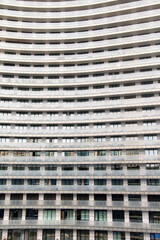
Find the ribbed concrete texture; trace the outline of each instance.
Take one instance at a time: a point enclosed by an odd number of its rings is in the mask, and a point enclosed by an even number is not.
[[[160,240],[160,0],[0,0],[0,57],[1,61],[0,92],[0,240]]]

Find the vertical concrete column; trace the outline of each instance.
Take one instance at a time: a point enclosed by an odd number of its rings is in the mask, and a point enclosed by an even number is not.
[[[55,231],[55,240],[60,240],[60,231],[61,230],[57,229]]]
[[[108,232],[108,240],[113,240],[113,232],[109,231]]]
[[[5,221],[9,220],[9,209],[4,209],[4,221]]]
[[[89,194],[89,204],[93,206],[94,204],[94,194]]]
[[[38,229],[37,232],[37,240],[42,240],[42,229]]]
[[[43,220],[43,209],[39,209],[38,212],[38,220],[41,221]]]
[[[107,196],[107,206],[112,206],[112,196],[113,195],[109,194]]]
[[[126,210],[124,213],[125,222],[128,223],[129,223],[129,211]]]
[[[89,235],[89,240],[94,240],[94,230],[90,230]]]
[[[142,212],[142,222],[145,223],[149,223],[149,213],[147,211],[143,211],[145,212]]]
[[[94,222],[94,210],[90,209],[89,212],[89,220],[90,222]]]
[[[9,204],[10,200],[10,194],[5,194],[5,203],[6,205]]]
[[[73,240],[77,240],[77,230],[74,229],[73,232]]]
[[[129,203],[128,199],[128,195],[125,194],[124,197],[124,204],[126,207]]]
[[[2,240],[5,238],[6,240],[8,236],[8,230],[4,229],[3,228],[2,235]]]
[[[22,220],[23,222],[26,218],[26,209],[22,209]]]
[[[150,234],[148,233],[144,233],[144,240],[150,240]]]
[[[130,234],[131,233],[127,232],[125,234],[125,240],[130,240]]]
[[[112,222],[112,210],[107,210],[107,222]]]
[[[61,210],[60,209],[56,209],[56,220],[59,221],[61,220]]]

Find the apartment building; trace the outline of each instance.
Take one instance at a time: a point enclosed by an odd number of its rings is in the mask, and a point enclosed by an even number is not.
[[[160,240],[160,0],[0,0],[0,49],[1,61],[0,92],[0,240]]]

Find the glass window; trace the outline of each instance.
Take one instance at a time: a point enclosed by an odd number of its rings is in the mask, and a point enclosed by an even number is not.
[[[22,209],[10,209],[9,214],[9,219],[12,220],[18,220],[22,218]]]
[[[143,240],[144,238],[143,237],[143,233],[133,232],[131,232],[130,235],[130,240]]]
[[[43,232],[43,240],[55,240],[55,230],[53,229],[44,229]]]
[[[34,209],[26,209],[26,219],[34,220],[38,219],[38,210]]]
[[[147,179],[147,185],[152,186],[159,186],[160,184],[160,179]]]
[[[89,220],[89,210],[77,210],[76,213],[76,220],[90,221]]]
[[[89,240],[89,230],[77,230],[77,240]]]
[[[124,222],[124,211],[120,210],[114,210],[112,211],[113,217],[113,221]]]
[[[23,240],[25,237],[25,230],[19,230],[15,229],[17,230],[8,230],[8,240]]]
[[[95,240],[107,240],[108,238],[108,236],[107,231],[95,231]]]
[[[12,179],[11,182],[12,185],[24,185],[24,179]]]
[[[0,179],[0,185],[6,185],[7,180],[5,179]]]
[[[31,229],[30,231],[29,229],[28,238],[30,240],[37,240],[37,230],[33,229]]]
[[[73,220],[73,210],[69,210],[65,209],[66,210],[61,210],[61,220]]]
[[[107,211],[105,210],[95,210],[94,213],[94,220],[97,221],[107,221]]]
[[[55,165],[50,165],[52,164],[48,165],[45,165],[45,171],[53,171],[57,170],[57,166]]]
[[[43,219],[46,220],[56,220],[56,210],[50,209],[49,210],[47,209],[43,211]]]
[[[40,184],[40,180],[38,179],[27,179],[27,184],[30,185],[39,185]]]
[[[5,164],[0,164],[0,171],[3,171],[8,169],[8,166]]]
[[[156,211],[158,212],[149,212],[149,222],[152,223],[160,223],[160,212]]]
[[[139,186],[140,184],[140,179],[128,179],[128,185],[130,186],[134,185],[135,186]]]
[[[113,231],[113,240],[125,240],[125,232],[119,232],[115,231],[114,233]]]
[[[141,201],[141,195],[137,195],[129,194],[128,196],[128,200],[131,201]]]
[[[142,222],[142,212],[140,211],[129,211],[129,216],[130,222]]]
[[[68,230],[64,229],[66,230],[61,230],[61,240],[73,240],[73,230]]]
[[[150,240],[160,240],[160,233],[151,233],[150,236]]]
[[[74,180],[72,179],[62,179],[61,181],[61,185],[73,185],[74,184]]]
[[[123,185],[123,179],[112,179],[111,183],[112,181],[112,185]]]
[[[106,179],[94,179],[94,185],[106,185],[107,181]]]

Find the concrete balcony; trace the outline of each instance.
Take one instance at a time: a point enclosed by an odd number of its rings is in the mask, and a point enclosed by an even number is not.
[[[53,51],[60,52],[61,50],[64,54],[64,51],[81,51],[85,50],[90,51],[94,50],[99,47],[99,41],[97,42],[93,42],[68,44],[58,44],[54,44],[50,45],[46,43],[54,38],[49,37],[51,38],[46,39],[42,38],[42,40],[47,41],[43,46],[43,48],[38,45],[34,45],[34,50],[33,48],[33,44],[23,44],[2,42],[1,44],[1,48],[0,49],[5,49],[17,51],[32,51],[30,52],[39,51],[44,51],[42,52]],[[155,41],[159,40],[160,34],[160,33],[150,33],[152,34],[137,36],[129,37],[125,39],[125,45],[131,44],[133,45],[137,43],[138,44],[144,43],[150,41]],[[101,48],[107,49],[105,48],[115,47],[115,48],[122,44],[122,38],[118,38],[120,39],[104,40],[101,44]],[[104,33],[100,34],[97,33],[97,35],[92,35],[92,37],[105,37]],[[7,34],[3,33],[1,37],[6,38]],[[77,38],[73,38],[73,41],[77,40],[80,38],[78,34]],[[24,38],[20,38],[21,40],[26,39],[26,36],[22,37]],[[157,26],[155,21],[154,25],[155,29]],[[13,39],[13,34],[10,34],[10,38],[12,37]],[[58,39],[57,37],[57,41],[63,40],[65,39]],[[83,38],[87,35],[85,33],[84,37],[80,37]],[[148,31],[148,28],[146,28],[146,31]],[[115,31],[116,35],[117,31]],[[142,29],[144,30],[143,26]],[[115,55],[117,51],[113,51],[116,52]]]
[[[82,102],[73,102],[65,103],[67,102],[49,103],[50,102],[37,103],[27,102],[29,103],[9,102],[5,102],[1,101],[0,104],[0,109],[3,110],[9,110],[20,111],[18,110],[24,111],[24,109],[29,112],[30,111],[39,111],[37,112],[43,111],[47,112],[52,111],[80,111],[91,110],[104,109],[119,108],[132,107],[130,108],[143,107],[150,107],[152,104],[157,106],[160,100],[160,96],[157,97],[143,98],[126,99],[114,100],[94,101],[89,101],[84,103]],[[112,114],[113,115],[120,116],[120,112]]]
[[[14,32],[14,36],[12,32],[3,32],[2,30],[1,37],[2,39],[5,38],[19,39],[23,40],[23,39],[32,41],[36,40],[37,41],[42,40],[44,41],[55,40],[59,41],[64,40],[64,41],[70,39],[70,40],[74,40],[84,38],[92,38],[102,36],[108,36],[118,34],[129,33],[139,31],[146,29],[146,30],[149,29],[157,28],[157,27],[159,23],[158,21],[154,22],[149,22],[136,24],[132,24],[130,28],[127,27],[129,26],[121,26],[109,29],[105,29],[94,31],[88,31],[87,35],[86,32],[77,32],[66,34],[67,33],[54,34],[46,33],[44,34],[28,33]],[[118,41],[116,40],[112,41],[116,43]],[[133,39],[135,38],[134,36]]]
[[[160,155],[147,155],[143,154],[137,155],[127,155],[113,156],[109,155],[103,156],[96,156],[80,157],[76,156],[68,157],[64,157],[60,156],[58,157],[54,156],[52,157],[41,155],[43,156],[37,157],[32,157],[28,155],[19,157],[16,157],[12,155],[7,156],[3,156],[0,158],[0,162],[5,164],[6,162],[9,163],[25,163],[30,164],[34,163],[43,164],[52,164],[64,164],[68,163],[69,164],[73,164],[76,162],[77,164],[81,163],[88,164],[98,164],[96,163],[102,164],[106,164],[106,161],[108,164],[113,163],[142,163],[142,159],[145,162],[151,163],[155,163],[159,162],[160,158]]]
[[[118,210],[119,209],[123,209],[128,210],[126,209],[133,210],[133,209],[140,210],[152,210],[153,212],[153,209],[159,210],[160,206],[160,203],[156,202],[137,202],[139,201],[134,202],[114,201],[110,202],[104,201],[61,201],[52,200],[54,201],[44,200],[45,201],[37,200],[20,200],[2,201],[1,199],[0,204],[0,208],[12,208],[16,207],[20,208],[24,207],[26,208],[30,207],[31,208],[37,206],[38,209],[53,208],[53,206],[57,209],[62,207],[66,209],[67,208],[72,206],[73,209],[79,208],[82,209],[88,207],[86,208],[93,209],[114,209]]]
[[[103,179],[114,179],[118,178],[123,179],[138,178],[140,179],[155,178],[159,177],[159,171],[157,170],[119,170],[113,171],[115,170],[110,171],[106,170],[92,171],[79,171],[75,170],[71,171],[46,171],[42,170],[32,171],[27,170],[21,171],[15,170],[17,171],[6,170],[8,171],[2,170],[0,172],[0,176],[4,178],[13,177],[11,178],[16,178],[18,177],[26,179],[31,177],[36,178],[54,179],[60,179],[64,177],[64,178],[83,179],[83,178],[88,179],[99,179],[100,176]]]
[[[128,222],[130,223],[118,222],[112,222],[90,221],[86,221],[64,220],[58,221],[60,220],[54,220],[50,221],[44,220],[7,220],[9,221],[3,220],[5,221],[0,221],[1,228],[5,228],[12,229],[17,227],[20,228],[26,228],[33,229],[38,227],[41,228],[46,228],[51,227],[65,229],[65,228],[70,229],[86,229],[93,230],[97,229],[101,230],[105,229],[106,230],[122,230],[141,232],[143,228],[143,232],[148,232],[153,231],[153,230],[158,232],[160,227],[160,224],[138,223],[134,223]]]
[[[1,142],[1,144],[0,148],[3,149],[3,148],[7,150],[8,149],[21,150],[22,148],[25,152],[25,150],[40,149],[46,151],[52,150],[56,151],[61,150],[61,151],[68,150],[70,151],[87,149],[91,150],[104,149],[129,149],[135,149],[154,148],[159,148],[160,144],[160,140],[150,140],[152,141],[143,140],[135,141],[137,140],[134,141],[130,141],[108,142],[91,142],[71,143],[47,143],[41,142],[37,143],[31,142]]]
[[[71,26],[67,23],[63,22],[59,23],[37,23],[31,22],[33,23],[24,22],[23,25],[23,29],[34,30],[36,29],[41,30],[46,30],[46,28],[48,32],[48,29],[53,30],[61,30],[63,33],[64,29],[72,29],[74,30],[78,28],[87,28],[99,26],[103,25],[103,26],[115,23],[121,24],[120,23],[127,21],[141,20],[147,17],[148,18],[152,17],[159,16],[159,11],[155,9],[151,9],[153,10],[144,11],[143,14],[140,12],[126,14],[121,16],[122,15],[110,17],[109,15],[107,18],[107,24],[106,22],[106,18],[98,19],[92,19],[90,22],[90,19],[79,22],[77,27],[77,23],[73,21]],[[18,28],[22,29],[22,25],[21,22],[13,22],[12,25],[12,27],[18,29]],[[10,27],[10,26],[9,22],[5,20],[0,20],[2,28],[3,27]],[[103,9],[106,9],[106,7],[103,7]],[[66,12],[63,13],[66,14]]]
[[[122,136],[126,134],[142,134],[155,132],[159,133],[159,125],[153,125],[148,128],[148,126],[134,126],[133,130],[133,126],[129,126],[125,127],[123,126],[115,128],[107,126],[103,128],[95,128],[92,126],[89,128],[85,129],[81,129],[76,127],[72,129],[59,128],[55,129],[42,129],[44,128],[36,129],[29,128],[24,129],[12,128],[7,129],[3,128],[0,128],[0,136],[3,137],[8,137],[12,136],[17,137],[26,137],[26,138],[31,136],[43,138],[44,137],[54,138],[57,137],[68,137],[66,136],[72,137],[83,136],[87,137],[94,136],[107,136],[120,135]],[[77,145],[81,145],[86,144],[84,145],[90,144],[88,145],[97,144],[114,145],[125,145],[123,144],[135,145],[135,143],[139,144],[133,140],[131,141],[128,140],[127,142],[124,140],[117,142],[111,142],[108,140],[104,142],[98,142],[91,140],[89,141],[91,142],[82,142],[76,143],[76,141],[72,143],[66,143],[64,144]],[[150,141],[149,140],[145,142],[146,145],[150,145]],[[141,139],[142,140],[138,140],[141,145],[143,141],[142,139]],[[41,144],[46,144],[42,139]],[[157,116],[158,118],[159,111],[157,111]],[[58,143],[62,145],[61,141]],[[52,143],[53,146],[56,143]],[[21,143],[23,144],[21,145],[25,144],[27,143]]]
[[[77,11],[73,11],[71,15],[70,11],[63,12],[63,18],[67,18],[72,19],[79,17],[84,17],[89,16],[91,17],[95,15],[101,14],[114,13],[118,12],[131,10],[134,8],[140,8],[145,7],[150,8],[155,5],[155,6],[159,3],[158,0],[154,0],[154,3],[147,0],[145,2],[133,3],[127,3],[114,5],[105,7],[104,5],[106,2],[106,0],[101,1],[97,0],[88,4],[83,4],[77,0],[76,3],[73,1],[66,2],[68,3],[62,2],[56,4],[58,5],[48,5],[43,3],[43,5],[38,5],[35,3],[30,4],[30,2],[25,2],[25,5],[20,3],[15,3],[15,1],[12,5],[11,2],[7,0],[3,0],[1,4],[3,6],[15,6],[23,8],[30,6],[31,9],[35,8],[39,9],[48,8],[48,7],[56,12],[60,8],[66,8],[71,9],[71,10],[75,8]],[[20,17],[21,15],[25,18],[53,19],[51,18],[53,18],[52,14],[48,14],[43,12],[34,12],[34,14],[31,12],[21,12],[19,11],[18,13],[11,10],[7,10],[3,9],[3,12],[1,9],[1,13],[5,16],[9,16]],[[102,4],[104,8],[94,8],[88,9],[91,5],[96,7],[97,4]],[[82,8],[80,7],[85,7],[86,10],[84,10],[78,11],[78,9],[78,8]],[[59,15],[55,18],[59,18],[60,16]]]
[[[71,99],[76,98],[74,99],[85,97],[85,98],[98,97],[107,97],[116,95],[119,96],[127,94],[141,94],[146,93],[159,92],[160,90],[160,84],[155,83],[148,86],[149,85],[138,85],[138,91],[137,89],[137,85],[128,87],[124,87],[111,88],[107,87],[100,89],[93,89],[89,88],[88,90],[84,90],[80,91],[80,90],[67,91],[63,90],[53,91],[49,91],[45,89],[42,91],[29,91],[9,90],[1,90],[0,88],[0,96],[8,98],[13,98],[11,99],[17,98],[40,99],[44,99],[42,100],[49,99],[63,99],[67,98]]]
[[[50,193],[51,190],[54,193],[58,193],[62,192],[67,193],[86,193],[86,192],[91,194],[96,193],[100,193],[104,192],[111,193],[115,192],[118,194],[122,193],[129,194],[145,194],[150,193],[148,194],[156,193],[160,191],[160,186],[150,186],[144,185],[138,186],[132,185],[134,186],[122,185],[112,186],[108,185],[104,186],[97,186],[91,185],[93,186],[83,185],[82,186],[76,185],[51,185],[53,186],[47,185],[1,185],[0,191],[2,194],[5,190],[6,194],[7,192],[22,193],[35,191],[38,193]]]

